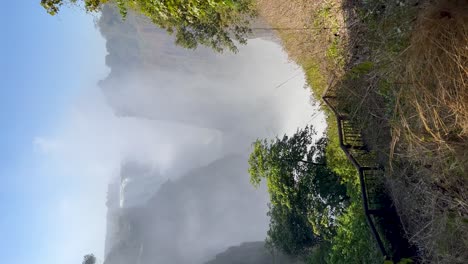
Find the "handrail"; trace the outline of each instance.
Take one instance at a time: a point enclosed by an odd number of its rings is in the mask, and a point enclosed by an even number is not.
[[[364,170],[382,170],[379,168],[370,167],[366,166],[362,166],[349,150],[352,149],[357,149],[365,151],[368,153],[367,149],[363,143],[364,146],[354,146],[350,144],[345,144],[344,139],[345,135],[344,134],[342,121],[349,120],[347,116],[340,113],[333,103],[328,100],[333,99],[337,99],[336,95],[330,95],[329,92],[331,85],[329,85],[322,97],[323,100],[326,104],[332,111],[335,114],[337,122],[339,143],[340,147],[353,165],[357,170],[359,175],[359,179],[364,210],[367,222],[383,256],[387,256],[387,252],[384,245],[380,235],[377,230],[374,222],[371,215],[375,215],[381,212],[377,210],[369,210],[369,204],[366,183],[364,176]],[[360,140],[362,141],[362,136],[359,135]]]

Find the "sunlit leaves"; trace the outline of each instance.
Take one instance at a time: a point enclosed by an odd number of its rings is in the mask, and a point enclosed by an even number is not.
[[[343,215],[338,218],[338,225],[337,232],[331,241],[332,247],[328,258],[327,263],[339,264],[358,263],[368,264],[377,263],[376,260],[383,259],[376,247],[366,222],[364,212],[359,203],[352,203]]]
[[[61,7],[63,4],[63,0],[41,0],[41,6],[46,9],[47,12],[52,15],[56,15],[59,11]],[[73,3],[77,1],[75,0],[71,0],[69,1]]]
[[[237,51],[236,43],[245,44],[247,35],[251,32],[249,25],[249,21],[255,14],[253,2],[249,0],[207,0],[203,1],[197,0],[84,0],[80,1],[74,0],[41,0],[41,4],[52,16],[59,12],[61,6],[65,3],[70,3],[74,4],[83,3],[85,8],[88,12],[96,12],[107,2],[117,5],[124,19],[129,9],[133,10],[146,16],[156,25],[166,30],[170,33],[175,33],[176,43],[186,48],[195,49],[199,44],[207,46],[216,51],[221,52],[227,49],[234,52]]]
[[[339,177],[326,165],[325,152],[327,142],[324,138],[314,142],[312,138],[316,134],[310,126],[299,130],[293,135],[275,139],[269,141],[265,139],[255,141],[252,146],[252,152],[249,158],[249,167],[250,181],[254,186],[258,186],[265,179],[270,197],[270,228],[267,241],[270,246],[276,247],[288,253],[303,251],[322,240],[331,238],[335,232],[335,217],[340,215],[346,206],[346,188],[341,183]]]

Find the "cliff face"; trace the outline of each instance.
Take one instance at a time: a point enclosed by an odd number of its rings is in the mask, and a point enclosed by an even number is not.
[[[107,206],[106,223],[106,232],[105,243],[104,256],[107,256],[110,251],[114,246],[114,245],[118,239],[117,236],[118,229],[119,229],[117,221],[118,221],[120,211],[119,199],[120,201],[120,195],[119,191],[120,187],[120,182],[117,178],[108,184],[106,208]]]
[[[296,128],[302,117],[309,119],[308,92],[273,88],[279,83],[300,74],[291,66],[277,44],[261,40],[253,40],[237,54],[217,54],[203,47],[191,51],[175,46],[172,37],[165,32],[156,28],[143,18],[130,14],[124,22],[115,9],[105,7],[97,24],[107,41],[108,54],[105,61],[111,70],[110,75],[99,83],[107,102],[117,116],[147,122],[161,130],[163,125],[178,125],[170,130],[171,136],[167,143],[169,152],[161,155],[171,160],[170,171],[162,176],[150,166],[126,163],[122,167],[119,177],[109,186],[105,264],[199,264],[213,259],[215,255],[234,245],[247,241],[263,241],[268,227],[267,208],[268,195],[264,189],[256,190],[250,185],[247,170],[247,157],[233,153],[248,153],[251,142],[257,138],[284,133],[286,127]],[[184,173],[183,177],[170,181],[165,180],[175,174],[179,175]],[[256,248],[265,252],[257,247],[245,247],[246,254]],[[262,38],[268,38],[272,33],[262,32]],[[220,261],[226,261],[223,254]],[[257,27],[265,27],[258,22]]]
[[[146,203],[153,195],[162,183],[163,178],[157,170],[148,165],[141,164],[131,161],[133,162],[127,162],[122,165],[120,173],[119,200],[119,208],[129,208],[140,207]]]
[[[98,25],[102,34],[108,41],[107,48],[109,54],[106,59],[106,64],[118,72],[121,70],[128,71],[128,67],[146,67],[155,70],[161,69],[167,71],[177,70],[178,71],[182,70],[188,73],[197,72],[197,68],[209,69],[212,62],[223,57],[222,55],[214,53],[212,50],[203,46],[199,46],[196,50],[189,50],[179,47],[174,44],[174,38],[164,30],[158,28],[147,19],[130,12],[124,22],[116,9],[109,6],[104,6]],[[253,33],[249,36],[250,40],[258,38],[270,41],[278,42],[279,40],[274,33],[263,20],[258,19],[252,22]],[[216,70],[208,73],[219,75],[218,69],[213,69]],[[118,69],[114,66],[123,66]]]
[[[240,244],[245,241],[264,240],[267,225],[266,208],[267,201],[264,190],[256,190],[249,184],[246,165],[246,158],[239,156],[229,156],[214,162],[206,166],[193,170],[176,181],[168,181],[161,185],[156,193],[143,206],[128,208],[120,208],[114,217],[117,228],[112,239],[112,246],[107,255],[106,264],[127,263],[134,263],[191,264],[202,263],[232,245]]]
[[[237,54],[228,53],[218,54],[207,48],[201,46],[194,50],[188,50],[174,45],[174,39],[164,31],[157,28],[143,18],[129,14],[126,20],[122,21],[117,11],[105,6],[98,24],[102,34],[107,40],[107,49],[109,53],[106,58],[106,64],[111,68],[111,73],[100,85],[109,103],[117,115],[129,117],[137,116],[155,120],[175,121],[193,126],[228,131],[242,129],[247,130],[257,123],[272,123],[265,121],[273,119],[274,111],[263,111],[267,108],[272,108],[268,93],[262,90],[272,88],[253,79],[263,75],[267,78],[272,72],[259,65],[260,60],[264,66],[278,64],[278,58],[271,55],[267,50],[277,48],[273,43],[263,48],[264,52],[260,53],[254,41]],[[244,85],[248,79],[252,79],[248,86]],[[240,125],[234,123],[240,121],[245,123]],[[250,58],[252,63],[246,63]]]

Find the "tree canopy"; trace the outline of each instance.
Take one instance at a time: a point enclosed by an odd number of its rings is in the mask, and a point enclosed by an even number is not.
[[[96,262],[96,257],[92,254],[88,254],[83,257],[83,259],[82,264],[95,264]]]
[[[281,138],[276,138],[272,140],[258,140],[253,143],[253,150],[249,159],[249,170],[251,183],[255,186],[259,185],[261,181],[265,178],[270,198],[270,227],[267,240],[268,244],[278,248],[289,254],[296,254],[311,247],[324,239],[330,238],[335,232],[335,217],[342,213],[346,206],[347,199],[345,186],[340,182],[340,178],[326,165],[325,150],[328,141],[323,138],[314,142],[313,137],[315,133],[312,127],[307,126],[303,129],[298,129],[296,133],[290,137],[286,135]]]
[[[253,1],[247,0],[159,0],[155,1],[151,0],[41,0],[41,4],[49,14],[54,15],[59,13],[61,7],[66,4],[77,5],[83,4],[87,12],[97,12],[106,3],[118,5],[124,19],[128,10],[132,10],[149,18],[154,24],[170,33],[175,33],[176,44],[187,48],[194,49],[200,44],[210,47],[216,51],[221,52],[226,49],[233,51],[237,51],[236,43],[245,44],[247,34],[251,32],[249,25],[249,21],[255,14]]]

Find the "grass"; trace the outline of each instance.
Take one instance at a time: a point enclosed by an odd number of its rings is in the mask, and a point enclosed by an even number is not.
[[[399,213],[409,240],[419,249],[420,262],[435,263],[468,263],[468,176],[468,88],[468,0],[431,0],[371,0],[352,5],[349,1],[331,0],[314,1],[296,0],[289,1],[273,0],[257,0],[260,16],[276,28],[290,59],[301,65],[314,95],[318,100],[328,85],[333,85],[340,100],[338,108],[349,113],[362,130],[366,144],[376,151],[379,162],[387,168],[386,179],[388,190]],[[338,146],[336,126],[333,116],[324,109],[327,114],[329,144],[326,155],[334,168],[350,186],[357,184],[356,173]]]
[[[375,63],[374,70],[365,75],[357,84],[369,89],[365,92],[359,92],[366,95],[366,101],[364,105],[354,110],[361,123],[367,122],[368,126],[378,122],[385,123],[391,132],[391,144],[380,140],[387,165],[392,169],[388,174],[388,181],[393,199],[401,217],[410,241],[419,248],[422,262],[435,263],[466,263],[468,256],[466,252],[468,232],[467,226],[464,222],[468,215],[468,208],[465,202],[468,197],[468,183],[466,175],[468,161],[466,152],[468,140],[466,132],[468,108],[466,83],[468,79],[468,51],[466,47],[468,40],[468,16],[467,1],[405,1],[403,6],[390,5],[378,15],[370,15],[364,20],[369,30],[363,33],[368,41],[365,45],[370,48],[369,60]],[[364,14],[368,14],[384,1],[374,1],[374,6],[360,7]],[[375,131],[367,129],[366,133],[375,143],[380,136],[375,135]],[[347,82],[348,86],[355,92],[360,88]],[[372,101],[383,103],[384,109]]]
[[[283,46],[292,60],[301,65],[304,70],[307,81],[312,90],[313,95],[319,100],[327,87],[330,79],[344,74],[345,59],[343,45],[343,17],[336,14],[342,14],[340,3],[336,1],[289,1],[286,6],[284,1],[266,1],[258,0],[259,14],[276,28],[298,28],[298,30],[279,30],[278,34],[283,42]],[[376,263],[383,262],[383,256],[379,253],[367,226],[362,206],[358,175],[356,170],[348,160],[339,145],[337,126],[335,117],[328,108],[323,107],[327,117],[327,136],[329,143],[326,150],[328,163],[348,186],[348,194],[351,198],[351,205],[343,216],[339,218],[340,225],[336,239],[331,240],[333,246],[327,247],[326,259],[327,263],[359,263]],[[296,17],[292,21],[290,17]],[[315,255],[310,256],[312,260]]]

